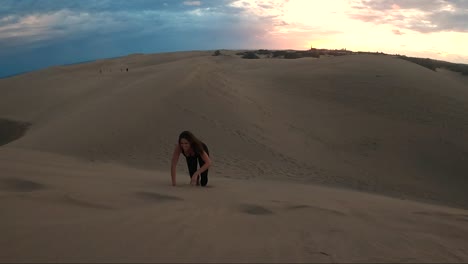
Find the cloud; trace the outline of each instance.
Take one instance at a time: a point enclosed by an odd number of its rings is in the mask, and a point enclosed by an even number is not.
[[[380,15],[376,14],[351,14],[350,17],[354,19],[360,20],[366,22],[373,22],[380,21],[381,17]]]
[[[399,30],[398,29],[395,29],[391,31],[396,35],[404,35],[404,33],[403,33]]]
[[[303,26],[301,25],[293,25],[289,23],[284,20],[285,9],[285,5],[289,0],[237,0],[232,2],[229,6],[237,8],[241,11],[241,16],[251,21],[264,29],[261,37],[267,37],[270,35],[275,35],[281,34],[288,28],[295,28]]]
[[[468,1],[462,0],[370,0],[359,0],[352,3],[354,11],[349,16],[354,19],[377,24],[387,24],[423,33],[450,31],[459,32],[468,32],[468,5]]]
[[[111,12],[127,12],[152,11],[159,11],[163,9],[170,12],[183,12],[192,9],[201,5],[208,7],[221,9],[235,0],[211,0],[195,1],[173,0],[102,0],[98,1],[90,0],[69,0],[65,1],[49,0],[1,0],[0,9],[0,18],[9,15],[19,15],[51,13],[66,9],[75,12],[86,12],[90,13]],[[200,3],[200,5],[184,5],[184,2],[193,3]]]
[[[440,31],[451,31],[464,32],[468,32],[468,10],[463,11],[459,10],[454,11],[443,11],[431,13],[428,17],[429,21],[433,21],[433,25],[434,23]]]
[[[357,6],[363,6],[369,8],[373,10],[383,11],[390,10],[394,9],[394,7],[398,7],[398,9],[416,9],[429,12],[435,10],[439,9],[445,5],[445,1],[435,0],[364,0],[360,1],[356,1]]]
[[[187,1],[183,2],[184,5],[191,6],[200,6],[201,4],[201,2],[199,1]]]
[[[164,26],[163,19],[169,17],[159,12],[148,11],[140,13],[118,12],[103,12],[97,13],[79,12],[75,12],[68,10],[61,10],[51,13],[33,14],[22,16],[9,16],[8,23],[0,24],[0,46],[4,48],[9,46],[24,45],[40,42],[45,45],[52,41],[59,39],[78,39],[87,35],[108,34],[130,31],[132,29],[144,30],[144,25],[153,25],[149,28],[154,31]]]
[[[104,34],[125,34],[129,37],[143,35],[150,35],[165,29],[171,29],[176,31],[205,28],[209,29],[218,28],[226,30],[233,30],[240,24],[251,25],[243,28],[246,39],[250,34],[265,35],[269,31],[287,24],[265,10],[262,15],[252,11],[251,2],[232,0],[177,1],[157,0],[109,0],[95,1],[87,0],[73,1],[39,0],[2,0],[0,7],[0,53],[17,52],[21,50],[11,48],[17,46],[36,48],[55,42],[59,39],[81,39],[91,35],[97,38]],[[278,1],[260,1],[259,3],[269,8],[281,6]],[[239,6],[235,6],[235,2],[244,2]],[[243,38],[237,41],[241,42]]]
[[[82,0],[78,1],[32,0],[2,0],[0,7],[0,61],[20,62],[24,60],[23,66],[29,68],[29,60],[19,58],[31,54],[51,52],[62,55],[50,61],[57,63],[61,60],[67,63],[80,58],[90,59],[94,57],[101,57],[123,55],[134,52],[160,52],[175,49],[184,50],[218,47],[245,48],[254,44],[261,45],[258,37],[265,35],[270,27],[271,19],[259,20],[256,16],[247,15],[247,8],[232,6],[233,0],[176,1],[148,0],[139,0],[125,1],[119,0],[105,1],[96,1]],[[87,43],[86,45],[80,44],[84,51],[77,52],[72,46],[77,46],[77,43]],[[14,65],[4,67],[3,71],[10,71]],[[46,61],[46,56],[40,60]],[[188,1],[191,5],[185,5]]]
[[[200,8],[201,1],[180,1],[180,5],[167,4],[167,0],[141,0],[123,1],[119,0],[105,1],[91,1],[87,0],[73,1],[67,1],[43,0],[39,1],[27,0],[2,0],[0,7],[0,47],[6,47],[18,45],[25,45],[40,42],[45,45],[49,41],[65,38],[79,38],[87,36],[106,33],[127,32],[134,34],[150,34],[166,28],[179,29],[183,27],[201,27],[203,23],[208,27],[215,25],[223,26],[232,22],[230,18],[243,12],[243,8],[229,6],[230,0],[207,0],[203,2],[205,8]]]

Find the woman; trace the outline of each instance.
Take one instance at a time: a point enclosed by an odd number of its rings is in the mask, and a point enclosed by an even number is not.
[[[179,140],[175,147],[172,158],[171,169],[172,186],[176,186],[176,167],[179,157],[181,153],[185,156],[191,180],[191,185],[195,184],[197,185],[206,186],[208,181],[208,169],[212,163],[210,159],[209,154],[208,147],[202,142],[198,139],[189,131],[183,131],[179,136]],[[197,161],[200,167],[197,171]]]

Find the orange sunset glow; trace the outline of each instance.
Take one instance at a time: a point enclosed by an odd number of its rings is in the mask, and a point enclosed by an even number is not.
[[[386,10],[374,10],[362,3],[366,1],[338,0],[321,1],[309,0],[273,1],[239,0],[231,5],[236,6],[249,6],[251,14],[261,17],[269,17],[273,16],[276,22],[262,38],[272,40],[274,48],[304,49],[312,47],[338,49],[345,48],[358,51],[376,51],[394,54],[402,54],[441,59],[464,63],[468,63],[468,51],[465,47],[468,42],[468,32],[460,30],[435,30],[438,26],[429,21],[423,19],[426,13],[414,7],[410,8],[405,8],[396,3],[390,4]],[[455,12],[453,6],[447,3],[431,11],[438,11]],[[427,26],[424,30],[411,29],[412,21]]]

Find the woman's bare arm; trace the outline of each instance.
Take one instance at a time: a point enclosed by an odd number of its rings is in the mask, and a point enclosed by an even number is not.
[[[180,148],[178,144],[176,144],[174,149],[172,158],[171,163],[171,173],[172,185],[175,186],[176,184],[176,168],[179,158],[181,151],[180,153]]]
[[[204,150],[201,156],[201,157],[205,163],[202,167],[199,168],[198,173],[200,174],[209,168],[212,164],[212,162],[210,158]]]

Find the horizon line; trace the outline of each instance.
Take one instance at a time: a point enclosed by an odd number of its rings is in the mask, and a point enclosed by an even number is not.
[[[429,59],[435,61],[445,62],[462,65],[468,66],[468,63],[461,63],[442,60],[435,59],[427,57],[416,57],[408,56],[404,54],[394,53],[394,54],[376,51],[363,51],[359,50],[357,51],[349,50],[345,48],[338,49],[320,48],[311,48],[309,49],[277,49],[257,48],[251,49],[247,48],[233,49],[225,49],[221,48],[217,49],[201,49],[185,50],[167,51],[146,53],[144,52],[136,52],[128,53],[123,55],[108,57],[101,57],[68,63],[51,65],[38,68],[31,70],[23,71],[15,73],[2,76],[0,74],[0,80],[38,71],[44,70],[55,67],[69,66],[88,63],[93,62],[100,60],[110,60],[114,59],[127,57],[133,55],[163,54],[172,53],[182,52],[213,51],[219,50],[232,51],[243,51],[241,50],[250,51],[266,50],[271,51],[303,51],[318,50],[341,51],[345,51],[355,53],[372,53],[384,55],[395,56],[403,56],[413,58],[425,59]]]

